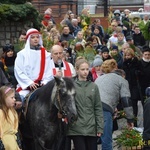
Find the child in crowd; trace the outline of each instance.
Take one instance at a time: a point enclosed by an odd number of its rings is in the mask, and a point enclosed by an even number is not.
[[[76,94],[75,98],[78,115],[78,119],[76,123],[70,126],[68,131],[68,135],[72,140],[73,138],[74,145],[76,150],[95,150],[97,146],[97,136],[100,137],[103,132],[103,119],[102,106],[99,94],[98,88],[95,83],[92,82],[87,80],[87,77],[89,73],[89,64],[86,59],[81,58],[77,60],[75,65],[78,76],[75,80]]]
[[[123,33],[122,29],[123,28],[119,26],[117,27],[116,28],[116,29],[112,36],[110,37],[107,43],[107,47],[109,48],[114,44],[118,42],[118,34]],[[125,37],[124,37],[123,41],[126,42]]]
[[[0,89],[0,135],[1,147],[3,143],[5,150],[20,150],[19,146],[16,140],[17,138],[16,133],[17,135],[18,129],[18,117],[17,113],[14,108],[16,100],[15,97],[15,90],[7,86],[2,86]]]
[[[91,71],[94,82],[98,76],[102,75],[101,66],[103,62],[103,60],[102,60],[100,55],[96,55],[94,60],[92,64],[92,68]]]
[[[120,53],[122,49],[122,45],[126,42],[125,37],[123,33],[118,33],[117,39],[118,39],[116,44],[114,44],[118,46],[118,49]]]

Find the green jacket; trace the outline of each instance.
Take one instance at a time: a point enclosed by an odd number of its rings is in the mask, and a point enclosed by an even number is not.
[[[77,121],[73,124],[69,126],[68,133],[68,135],[75,135],[92,136],[96,136],[98,132],[99,133],[103,133],[103,117],[102,106],[101,102],[98,88],[96,84],[90,81],[75,81],[76,92],[75,101],[77,109],[78,117]]]

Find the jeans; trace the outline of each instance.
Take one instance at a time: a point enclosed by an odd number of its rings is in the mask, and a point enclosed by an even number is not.
[[[112,132],[113,124],[112,113],[108,111],[103,110],[104,120],[104,129],[103,133],[101,137],[102,146],[102,150],[113,150],[112,145]]]

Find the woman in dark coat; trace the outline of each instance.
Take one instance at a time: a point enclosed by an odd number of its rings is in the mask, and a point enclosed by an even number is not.
[[[140,72],[140,66],[139,61],[137,57],[135,57],[135,53],[134,53],[133,49],[129,48],[127,48],[124,53],[124,55],[123,70],[124,70],[126,74],[126,78],[129,83],[129,86],[131,94],[131,99],[133,107],[133,109],[135,117],[137,117],[138,111],[138,100],[141,100],[141,93],[139,80]],[[137,124],[135,121],[135,126],[137,126]]]
[[[17,81],[14,75],[14,64],[16,57],[16,53],[14,49],[14,46],[10,44],[5,44],[7,45],[3,46],[3,62],[7,77],[9,81],[15,88],[17,84]]]

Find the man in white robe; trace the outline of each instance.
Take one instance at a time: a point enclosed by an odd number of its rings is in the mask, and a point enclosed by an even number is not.
[[[25,97],[31,90],[35,90],[36,89],[40,86],[44,85],[49,81],[53,79],[52,69],[51,64],[49,57],[50,57],[50,53],[47,52],[43,46],[42,41],[41,35],[38,30],[32,28],[27,31],[26,39],[27,39],[24,49],[17,53],[17,57],[15,61],[14,73],[18,83],[17,88],[17,90],[22,97]]]

